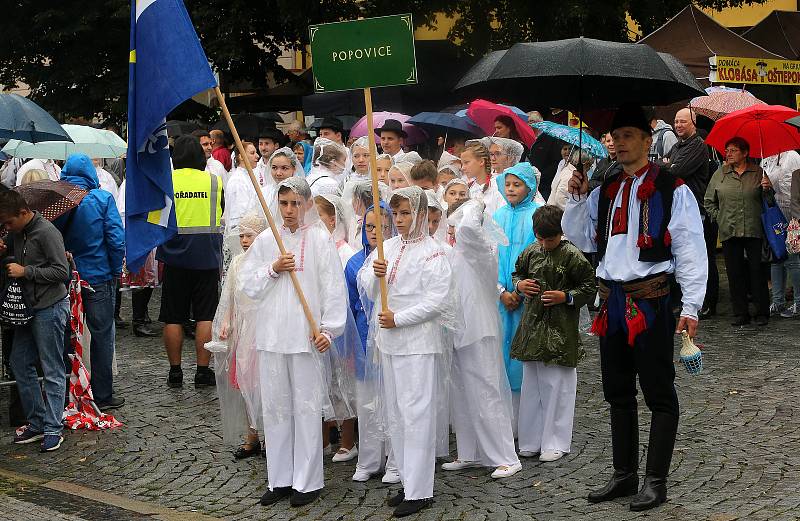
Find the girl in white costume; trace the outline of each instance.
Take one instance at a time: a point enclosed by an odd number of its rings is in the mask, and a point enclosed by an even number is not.
[[[492,181],[491,165],[489,151],[482,140],[469,140],[466,145],[466,149],[461,153],[462,169],[465,175],[470,180],[469,193],[471,199],[480,199],[486,206],[486,211],[491,214],[506,203]]]
[[[345,180],[345,168],[348,157],[348,149],[343,145],[332,141],[326,138],[318,138],[314,141],[312,167],[307,176],[307,180],[314,196],[330,193],[338,194],[341,186]]]
[[[378,261],[376,251],[372,252],[357,277],[362,294],[375,303],[372,323],[379,326],[374,332],[374,344],[380,356],[384,406],[384,415],[404,490],[389,500],[389,506],[396,507],[395,516],[409,515],[430,505],[432,501],[436,451],[437,417],[436,410],[438,382],[445,380],[440,372],[449,369],[441,359],[448,355],[444,331],[455,327],[454,307],[452,301],[451,269],[443,248],[427,234],[427,199],[421,187],[412,186],[394,191],[390,204],[399,235],[385,242],[385,261]],[[388,288],[388,312],[381,311],[379,278],[385,277]]]
[[[237,289],[258,302],[259,323],[255,340],[258,352],[265,441],[267,448],[268,489],[260,501],[266,506],[290,496],[292,506],[301,506],[317,499],[324,484],[321,419],[346,419],[354,416],[350,400],[342,398],[354,381],[347,381],[347,370],[354,362],[347,359],[348,342],[338,344],[333,341],[345,332],[349,312],[346,287],[337,252],[330,234],[319,221],[308,184],[304,178],[292,177],[279,183],[276,191],[278,212],[276,223],[287,253],[281,255],[275,238],[269,230],[258,237],[242,263]],[[288,273],[295,272],[319,332],[314,337]]]
[[[355,226],[354,219],[350,209],[338,195],[332,194],[324,194],[314,198],[319,215],[321,220],[331,234],[335,244],[341,263],[342,270],[348,261],[356,251],[349,245],[352,230]]]

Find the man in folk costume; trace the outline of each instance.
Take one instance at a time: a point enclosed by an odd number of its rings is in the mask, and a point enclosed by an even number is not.
[[[279,232],[287,253],[281,254],[273,233],[267,231],[259,235],[241,263],[237,289],[259,303],[258,315],[261,321],[256,332],[256,349],[259,353],[260,381],[264,430],[267,453],[268,488],[261,500],[261,505],[269,505],[291,496],[291,505],[296,507],[308,504],[318,498],[323,487],[323,462],[321,418],[333,419],[330,385],[336,349],[329,351],[333,340],[344,332],[347,319],[347,292],[340,262],[330,234],[319,221],[308,184],[303,178],[291,177],[279,183],[276,192],[279,213],[276,217]],[[289,275],[294,270],[320,332],[313,335]]]
[[[438,388],[448,369],[443,359],[449,354],[444,330],[454,328],[455,312],[451,297],[451,267],[441,245],[428,235],[427,198],[423,190],[416,185],[396,190],[389,201],[398,235],[384,242],[385,260],[377,260],[377,249],[371,253],[357,276],[360,292],[376,304],[372,321],[379,326],[375,334],[374,344],[377,348],[382,368],[385,408],[384,419],[387,423],[393,450],[404,490],[389,500],[388,505],[395,508],[394,517],[402,517],[415,513],[432,504],[436,451]],[[385,277],[388,288],[388,311],[381,311],[379,279]],[[375,359],[368,352],[368,359]]]
[[[599,502],[635,494],[638,487],[638,428],[636,390],[637,375],[647,405],[652,413],[644,486],[630,503],[630,510],[641,511],[656,507],[666,500],[666,481],[678,426],[679,406],[674,384],[673,332],[685,330],[694,338],[697,328],[697,318],[704,299],[707,274],[706,255],[702,223],[697,202],[690,189],[679,179],[648,161],[648,153],[652,140],[650,126],[641,107],[626,105],[619,109],[614,118],[612,133],[618,161],[622,164],[623,172],[611,176],[589,194],[587,177],[576,171],[570,181],[570,193],[562,223],[565,234],[581,251],[598,253],[600,259],[597,273],[603,306],[591,329],[600,337],[602,381],[605,399],[610,405],[614,474],[606,486],[588,494],[589,502]],[[683,293],[682,309],[676,330],[671,310],[668,275],[674,273]]]

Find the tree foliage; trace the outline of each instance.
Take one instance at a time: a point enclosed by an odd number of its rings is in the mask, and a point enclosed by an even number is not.
[[[688,4],[690,0],[467,0],[463,1],[413,0],[403,2],[384,0],[227,0],[212,2],[184,0],[209,59],[222,76],[244,80],[263,86],[267,74],[272,73],[279,79],[288,75],[277,63],[283,48],[302,49],[308,42],[308,24],[408,12],[413,13],[416,25],[434,27],[437,12],[454,19],[448,38],[460,44],[467,54],[480,55],[490,50],[506,48],[519,41],[549,40],[580,36],[622,41],[636,38],[628,32],[626,13],[640,26],[643,34],[651,32]],[[63,120],[72,117],[92,117],[98,115],[117,120],[124,118],[126,108],[130,13],[130,2],[126,0],[8,0],[0,24],[5,43],[0,46],[0,84],[13,87],[18,80],[32,87],[32,98]],[[701,0],[694,2],[697,6],[718,8],[764,2],[760,0]]]

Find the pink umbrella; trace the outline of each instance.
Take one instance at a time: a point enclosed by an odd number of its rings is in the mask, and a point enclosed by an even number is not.
[[[715,121],[728,114],[755,105],[767,105],[750,93],[742,89],[737,89],[713,87],[706,89],[709,95],[697,97],[691,100],[690,107],[697,113],[706,116]]]
[[[502,115],[507,116],[513,121],[517,132],[521,140],[527,147],[531,147],[536,139],[536,135],[534,131],[527,123],[522,121],[518,115],[509,107],[481,99],[477,99],[469,104],[467,111],[467,115],[482,129],[490,136],[495,133],[494,122],[497,117]]]
[[[401,113],[385,112],[373,112],[373,126],[376,130],[382,127],[386,119],[393,119],[401,122],[403,129],[408,135],[405,141],[407,145],[413,145],[425,142],[428,138],[427,134],[420,128],[406,122],[410,119],[410,116]],[[358,138],[367,135],[368,128],[366,115],[357,121],[350,131],[350,136]]]

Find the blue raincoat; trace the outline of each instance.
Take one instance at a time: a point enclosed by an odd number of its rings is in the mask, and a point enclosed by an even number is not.
[[[299,141],[299,142],[303,148],[304,153],[303,168],[306,175],[308,174],[312,166],[313,152],[313,147],[305,141]]]
[[[493,216],[497,224],[504,230],[509,242],[507,246],[499,246],[498,283],[508,291],[514,291],[512,277],[517,259],[524,249],[535,242],[532,219],[534,213],[540,205],[534,201],[537,188],[534,168],[527,162],[523,162],[507,169],[495,178],[497,187],[507,204],[496,211]],[[498,303],[503,329],[503,354],[510,387],[513,392],[520,392],[522,381],[522,363],[511,358],[510,354],[512,342],[523,313],[523,304],[511,313],[498,299]],[[522,202],[514,206],[508,203],[505,192],[505,179],[508,174],[513,174],[524,182],[530,190]]]
[[[77,207],[54,221],[54,225],[62,232],[66,250],[73,254],[74,261],[82,278],[90,284],[99,284],[113,279],[121,274],[125,249],[125,234],[115,200],[109,192],[101,190],[95,168],[90,158],[82,154],[73,154],[67,160],[61,173],[61,180],[74,184],[88,191]]]
[[[355,321],[361,341],[361,345],[365,354],[369,328],[367,314],[361,301],[358,288],[357,279],[358,273],[372,250],[367,239],[365,226],[361,227],[361,235],[362,249],[354,254],[348,261],[345,267],[345,277],[348,290],[351,311]],[[391,217],[392,213],[388,205],[381,201],[380,206],[388,214],[391,226]],[[363,376],[363,368],[356,367],[356,373],[359,378]],[[375,208],[371,205],[367,212],[371,212]],[[371,307],[373,303],[368,301],[367,307]],[[384,240],[388,238],[384,236]]]

